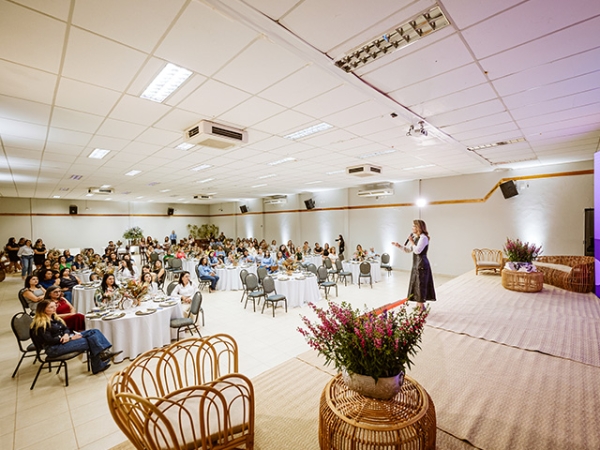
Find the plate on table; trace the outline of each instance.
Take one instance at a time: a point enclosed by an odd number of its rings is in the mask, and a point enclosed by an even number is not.
[[[125,316],[127,314],[124,312],[116,312],[108,314],[101,319],[103,320],[113,320],[121,318]]]
[[[279,276],[277,279],[280,281],[286,281],[290,279],[286,276]]]
[[[97,319],[102,317],[102,314],[98,312],[93,312],[85,315],[86,318],[89,319]]]
[[[303,280],[307,277],[303,276],[295,276],[294,279],[299,280]]]
[[[164,307],[168,307],[176,305],[178,302],[175,300],[170,300],[159,304],[159,306]]]
[[[153,301],[157,303],[160,303],[165,301],[166,297],[155,297],[154,299],[153,297]]]
[[[156,312],[156,309],[154,308],[146,308],[148,309],[139,310],[134,313],[139,316],[152,314]]]

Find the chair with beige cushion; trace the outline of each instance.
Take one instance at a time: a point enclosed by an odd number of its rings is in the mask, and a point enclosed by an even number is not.
[[[254,444],[254,395],[252,383],[248,378],[238,372],[238,351],[236,342],[228,335],[221,334],[200,339],[196,338],[185,339],[163,348],[150,350],[134,360],[131,365],[111,377],[107,389],[109,408],[116,423],[135,447],[139,449],[228,449],[241,448],[252,449]]]
[[[475,266],[477,276],[480,270],[492,270],[495,272],[501,273],[504,265],[504,259],[503,252],[500,250],[483,248],[484,249],[474,249],[472,252],[472,256]]]

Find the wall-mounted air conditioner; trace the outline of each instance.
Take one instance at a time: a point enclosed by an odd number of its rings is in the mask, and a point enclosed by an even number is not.
[[[358,196],[363,197],[372,197],[387,196],[395,194],[394,193],[393,187],[391,183],[381,183],[383,184],[368,185],[361,188],[358,192]]]
[[[88,187],[88,193],[91,194],[106,195],[110,195],[114,193],[114,189],[110,188],[109,188],[90,187],[89,189]]]
[[[346,170],[347,174],[360,177],[366,177],[370,176],[379,175],[383,172],[381,167],[368,164],[364,164],[358,166],[348,167]]]
[[[272,205],[279,204],[286,204],[287,202],[287,196],[272,196],[272,197],[264,199],[264,205],[268,204]]]
[[[232,127],[203,120],[193,127],[185,131],[185,136],[186,142],[196,145],[226,150],[248,142],[248,135],[246,131]]]

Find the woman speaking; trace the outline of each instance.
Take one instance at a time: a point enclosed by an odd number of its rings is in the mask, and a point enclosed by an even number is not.
[[[412,231],[404,245],[394,242],[392,244],[408,253],[413,252],[413,262],[408,293],[408,299],[423,304],[427,301],[435,301],[436,299],[433,279],[430,265],[427,254],[429,243],[429,235],[424,221],[418,219],[413,221]]]

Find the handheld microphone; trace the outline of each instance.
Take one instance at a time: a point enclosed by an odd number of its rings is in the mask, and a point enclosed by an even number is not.
[[[409,233],[409,236],[406,240],[404,244],[404,246],[408,245],[409,241],[410,243],[410,237],[412,236],[412,232],[410,235]]]

